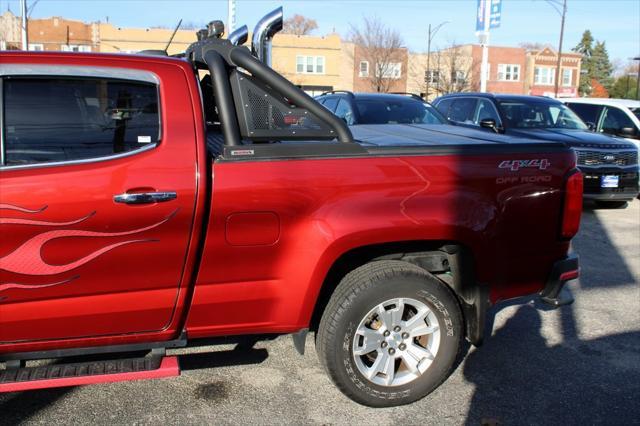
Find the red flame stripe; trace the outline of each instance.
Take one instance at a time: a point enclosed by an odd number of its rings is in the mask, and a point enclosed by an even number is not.
[[[43,211],[49,206],[45,205],[39,209],[33,210],[13,205],[8,204],[0,203],[0,209],[4,209],[18,211],[25,213],[38,213]]]
[[[34,220],[29,219],[13,218],[0,218],[0,225],[5,224],[27,225],[40,226],[63,226],[74,225],[82,222],[94,215],[95,211],[84,217],[80,218],[76,220],[65,222],[57,222]]]
[[[51,275],[63,273],[79,267],[107,252],[121,246],[138,242],[155,241],[147,239],[140,239],[121,242],[109,245],[73,262],[63,265],[51,265],[45,262],[41,253],[43,245],[55,239],[70,237],[111,237],[124,236],[143,232],[157,227],[165,223],[179,211],[175,210],[171,215],[159,222],[148,226],[128,231],[108,233],[78,230],[57,230],[45,232],[35,236],[28,240],[12,252],[0,259],[0,269],[15,273],[26,275]]]

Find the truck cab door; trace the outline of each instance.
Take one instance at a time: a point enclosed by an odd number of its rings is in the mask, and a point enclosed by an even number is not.
[[[174,314],[193,222],[196,188],[196,161],[194,128],[191,103],[187,93],[182,100],[175,89],[169,103],[161,81],[175,73],[184,80],[184,74],[176,67],[151,71],[118,68],[29,65],[0,66],[2,102],[2,160],[0,167],[0,343],[10,343],[155,332],[167,328]],[[61,67],[64,74],[55,75]]]

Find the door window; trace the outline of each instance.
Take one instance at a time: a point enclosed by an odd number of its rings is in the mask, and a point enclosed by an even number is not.
[[[622,128],[631,128],[635,130],[635,126],[632,120],[620,109],[612,107],[606,107],[603,114],[601,132],[613,135],[622,135]]]
[[[485,99],[479,99],[477,108],[475,124],[479,125],[482,120],[489,119],[493,119],[497,125],[500,125],[500,119],[495,107],[492,102]]]
[[[591,123],[594,127],[598,122],[598,118],[603,107],[598,105],[585,104],[579,103],[566,103],[585,123]]]
[[[3,81],[5,154],[5,165],[22,165],[55,162],[65,162],[103,157],[133,151],[157,142],[160,138],[160,123],[157,86],[150,83],[103,79],[38,78],[7,78]]]
[[[451,104],[453,100],[451,99],[442,99],[436,103],[435,104],[436,109],[441,113],[448,119],[449,117],[449,111]]]
[[[475,114],[477,99],[469,97],[467,98],[455,99],[452,103],[451,107],[449,111],[449,120],[460,123],[467,124],[474,124],[474,112]]]

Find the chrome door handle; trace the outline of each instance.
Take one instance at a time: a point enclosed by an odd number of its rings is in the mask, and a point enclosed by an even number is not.
[[[177,198],[176,192],[171,191],[167,192],[154,192],[132,193],[125,193],[113,196],[116,203],[133,204],[143,204],[163,202],[169,201]]]

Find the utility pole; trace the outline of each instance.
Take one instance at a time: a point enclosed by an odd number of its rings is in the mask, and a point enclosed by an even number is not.
[[[559,82],[561,74],[562,52],[563,38],[565,22],[566,10],[567,9],[566,4],[567,0],[563,0],[563,3],[561,17],[561,24],[559,44],[558,53],[558,57],[555,75],[555,87],[554,91],[555,95],[555,98],[558,98]]]
[[[27,20],[27,5],[26,0],[20,0],[21,12],[21,38],[22,50],[28,50],[28,43]]]
[[[428,38],[427,61],[427,65],[425,78],[426,82],[426,87],[425,96],[427,101],[429,101],[429,89],[431,77],[430,61],[431,43],[433,38],[441,27],[450,21],[444,21],[436,26],[433,30],[430,23],[428,29]],[[439,66],[438,69],[439,72]]]

